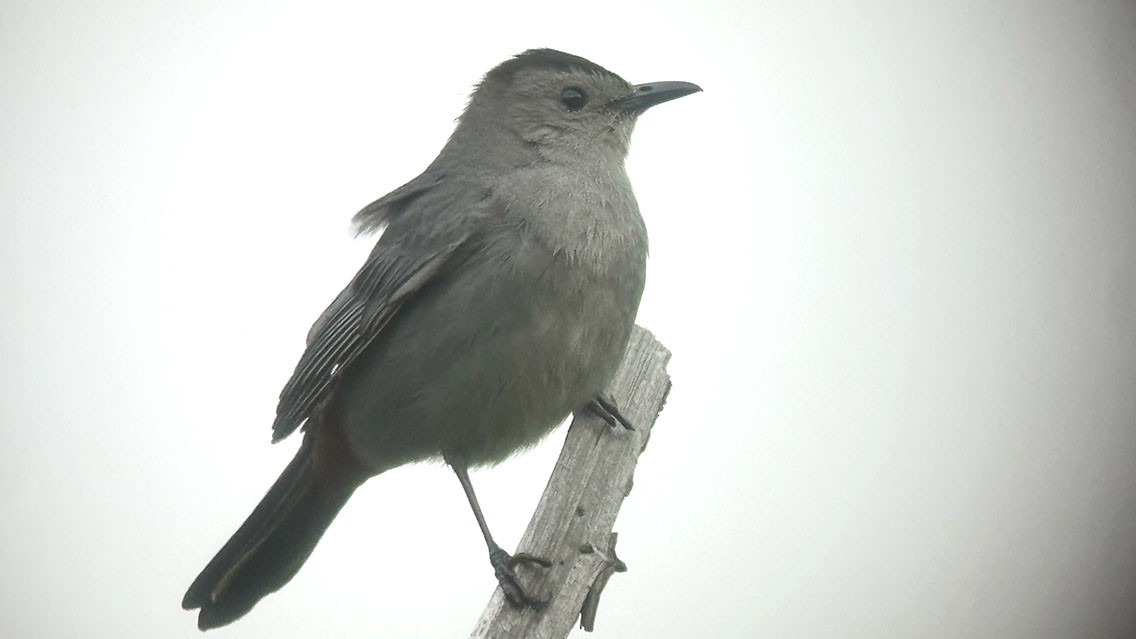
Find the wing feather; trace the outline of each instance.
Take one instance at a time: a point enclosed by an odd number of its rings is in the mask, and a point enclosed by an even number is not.
[[[384,329],[402,305],[442,273],[453,267],[464,247],[471,241],[484,218],[486,194],[478,200],[467,202],[460,224],[447,223],[447,215],[430,215],[422,229],[402,222],[407,218],[400,216],[393,219],[363,267],[314,324],[308,336],[308,344],[292,376],[282,390],[273,427],[273,441],[278,441],[293,432],[317,412],[332,395],[338,380],[367,347],[382,336]],[[444,213],[452,210],[456,203],[451,199],[431,202],[429,197],[418,197],[419,201]]]

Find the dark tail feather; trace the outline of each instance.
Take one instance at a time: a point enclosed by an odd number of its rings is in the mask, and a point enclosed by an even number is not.
[[[341,472],[330,477],[325,473],[317,472],[313,438],[309,433],[297,454],[244,523],[209,563],[189,588],[182,601],[183,608],[189,610],[200,608],[198,627],[202,630],[223,626],[246,614],[264,596],[281,588],[299,571],[330,524],[359,484],[359,480]]]

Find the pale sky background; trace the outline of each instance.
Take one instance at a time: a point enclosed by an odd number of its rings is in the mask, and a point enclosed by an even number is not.
[[[254,506],[299,443],[268,444],[276,396],[301,352],[306,329],[360,265],[372,242],[350,238],[348,219],[357,209],[416,175],[441,149],[472,85],[494,64],[529,47],[550,46],[583,55],[635,82],[686,79],[706,92],[659,107],[640,119],[628,165],[652,239],[648,287],[638,319],[672,349],[674,387],[616,527],[629,572],[613,578],[604,594],[595,638],[1136,637],[1136,5],[1131,2],[666,2],[472,3],[7,2],[0,5],[0,433],[0,637],[196,637],[195,617],[178,606],[186,586]],[[359,490],[296,579],[216,637],[461,637],[469,633],[496,583],[457,480],[441,466],[393,470]],[[564,437],[559,429],[540,448],[473,477],[495,535],[511,549],[525,528]]]

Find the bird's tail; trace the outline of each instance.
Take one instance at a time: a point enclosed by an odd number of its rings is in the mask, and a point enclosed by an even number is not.
[[[200,608],[198,627],[202,630],[223,626],[246,614],[264,596],[281,588],[299,571],[328,527],[354,491],[366,477],[341,464],[329,466],[326,456],[318,451],[313,433],[309,432],[297,454],[244,523],[202,571],[186,592],[181,605],[188,610]]]

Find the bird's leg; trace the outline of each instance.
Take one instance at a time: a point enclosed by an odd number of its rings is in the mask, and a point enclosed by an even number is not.
[[[514,569],[516,565],[523,563],[535,564],[546,568],[551,566],[551,561],[524,553],[510,555],[495,542],[490,532],[469,478],[466,464],[447,459],[447,463],[451,466],[461,483],[489,550],[489,558],[500,586],[507,600],[516,607],[527,606],[536,609],[540,609],[547,605],[547,601],[535,597],[527,593],[518,578]]]
[[[619,409],[614,400],[611,396],[604,393],[600,393],[590,401],[587,407],[589,411],[603,419],[610,427],[614,428],[619,425],[628,430],[636,430],[631,422],[620,413]]]

